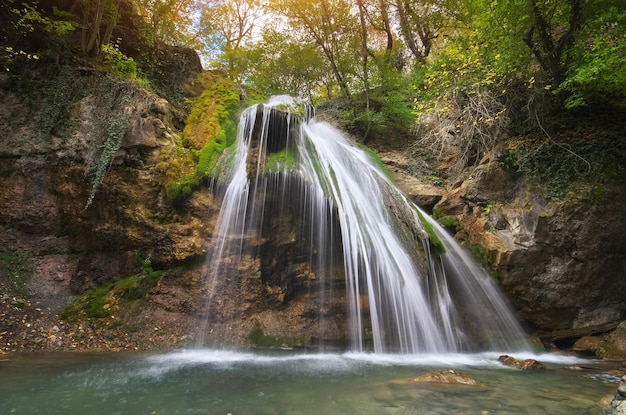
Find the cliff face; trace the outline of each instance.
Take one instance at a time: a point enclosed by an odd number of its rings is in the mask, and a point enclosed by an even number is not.
[[[623,164],[611,165],[590,161],[588,173],[581,176],[565,195],[558,197],[548,197],[545,190],[510,166],[506,159],[509,152],[503,147],[474,167],[466,168],[457,176],[449,177],[446,188],[439,187],[440,196],[433,198],[436,191],[421,188],[423,184],[415,185],[415,180],[402,174],[412,161],[390,153],[382,158],[391,165],[391,170],[400,176],[399,184],[418,203],[432,209],[441,222],[448,225],[452,233],[491,270],[522,320],[532,329],[542,332],[557,332],[542,338],[570,347],[579,337],[590,334],[596,345],[605,339],[602,334],[613,329],[626,315],[626,281],[623,277],[626,270],[626,224],[623,207],[626,199]],[[618,118],[600,127],[591,126],[583,132],[570,131],[565,134],[584,134],[586,143],[607,141],[607,160],[623,156],[623,143],[626,136],[626,127]],[[611,352],[601,350],[597,353],[624,355],[625,351],[618,348]],[[559,162],[548,159],[546,169]],[[584,351],[595,353],[597,348]]]
[[[50,78],[72,103],[66,113],[57,113],[53,125],[45,124],[56,105],[49,90],[23,94],[5,77],[0,79],[0,202],[0,283],[2,287],[3,347],[11,351],[21,345],[30,348],[150,348],[190,342],[198,331],[207,295],[204,258],[214,242],[211,235],[219,208],[210,189],[201,186],[185,199],[172,204],[166,192],[167,173],[157,166],[180,148],[181,116],[167,101],[128,82],[113,79],[85,67],[66,78]],[[501,286],[523,319],[534,328],[549,331],[584,327],[621,320],[626,313],[626,300],[622,294],[626,289],[626,233],[624,180],[580,185],[564,199],[550,199],[539,196],[523,178],[497,160],[488,161],[453,178],[446,189],[428,187],[401,173],[406,170],[402,156],[389,154],[383,158],[403,187],[417,202],[455,220],[457,236],[470,247],[479,247],[484,259],[496,269]],[[325,304],[312,311],[311,279],[304,276],[308,269],[289,238],[260,240],[265,257],[250,256],[242,261],[249,268],[248,277],[239,281],[219,280],[214,301],[219,302],[212,327],[230,344],[250,341],[267,345],[296,344],[305,341],[311,327],[322,324],[335,341],[343,341],[345,318],[342,304]],[[126,288],[120,283],[104,296],[97,315],[59,319],[67,305],[85,291],[131,277]],[[290,266],[282,266],[287,259],[276,252],[291,254]],[[275,223],[274,229],[290,228],[288,223]],[[144,289],[142,297],[135,294],[137,288]]]
[[[459,236],[482,247],[483,258],[495,268],[503,290],[518,309],[522,318],[537,328],[547,331],[595,325],[622,319],[626,312],[626,302],[621,293],[626,287],[623,274],[626,269],[626,225],[621,208],[626,201],[624,182],[615,181],[603,185],[601,190],[591,185],[580,184],[562,200],[548,201],[533,191],[523,179],[510,174],[496,161],[478,167],[469,177],[456,183],[436,207],[455,216],[463,225]]]
[[[173,138],[172,114],[166,101],[131,84],[90,71],[80,74],[72,80],[83,96],[76,100],[66,118],[48,134],[41,128],[45,115],[39,108],[37,91],[29,97],[16,93],[5,78],[0,81],[0,137],[0,244],[3,256],[0,278],[8,314],[22,310],[27,313],[29,305],[50,314],[53,321],[41,329],[44,335],[59,324],[55,319],[76,295],[137,272],[142,268],[142,261],[149,260],[154,267],[166,268],[196,258],[207,251],[211,221],[206,219],[212,208],[213,200],[207,191],[198,192],[180,209],[174,209],[165,196],[162,174],[156,167],[162,150],[174,145]],[[19,287],[29,293],[19,299]],[[24,266],[14,271],[18,263]]]

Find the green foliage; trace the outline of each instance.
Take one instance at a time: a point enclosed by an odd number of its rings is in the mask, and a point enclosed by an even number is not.
[[[324,60],[324,56],[315,45],[299,42],[288,33],[283,33],[273,30],[265,30],[261,42],[245,50],[247,84],[253,89],[266,96],[287,94],[292,96],[306,98],[313,104],[317,103],[320,97],[328,97],[327,86],[330,81],[330,69]]]
[[[511,147],[509,147],[508,146],[506,155],[502,161],[501,164],[505,169],[515,170],[519,170],[518,160],[518,156],[515,149]]]
[[[480,32],[468,30],[450,38],[445,48],[430,60],[428,65],[415,71],[413,83],[415,115],[418,119],[418,140],[412,150],[420,150],[424,147],[429,148],[435,156],[441,156],[451,145],[458,148],[457,168],[475,164],[492,151],[509,123],[507,108],[507,85],[516,72],[503,58],[496,45],[487,40],[483,41]]]
[[[56,18],[54,19],[45,16],[33,6],[23,2],[19,7],[11,10],[19,17],[17,25],[17,29],[24,32],[31,32],[35,30],[35,26],[39,26],[45,31],[52,34],[63,35],[76,29],[76,24],[70,20],[63,20],[60,18],[74,18],[72,13],[59,10],[55,5],[53,8],[53,12]]]
[[[600,186],[605,183],[624,180],[626,173],[626,143],[619,138],[621,133],[617,131],[612,131],[607,127],[605,136],[595,135],[593,140],[584,135],[584,131],[579,135],[570,135],[566,137],[532,139],[516,142],[515,151],[519,171],[536,187],[544,190],[550,197],[562,197],[570,191],[572,187],[579,179],[584,178]]]
[[[104,63],[109,65],[112,72],[120,76],[128,77],[134,80],[137,76],[137,65],[134,59],[126,57],[119,49],[119,43],[111,44],[102,45],[102,59]]]
[[[152,259],[152,254],[148,253],[144,255],[143,251],[141,249],[137,249],[133,251],[134,256],[138,263],[142,268],[143,270],[147,270],[150,268]]]
[[[8,278],[14,295],[24,298],[28,296],[27,283],[33,273],[33,267],[31,261],[30,256],[23,254],[18,254],[0,253],[0,272],[4,273]]]
[[[153,90],[150,81],[142,75],[137,63],[133,58],[129,58],[120,51],[119,38],[116,43],[103,45],[101,49],[101,59],[107,68],[107,72],[117,76],[135,81],[139,87],[149,90]]]
[[[123,313],[131,304],[145,299],[146,295],[152,287],[156,286],[164,275],[166,271],[153,271],[151,268],[147,267],[139,273],[123,279],[118,280],[106,286],[89,290],[67,306],[61,316],[62,319],[69,322],[73,322],[86,319],[96,319],[115,318],[116,313]]]
[[[595,17],[589,24],[585,34],[589,40],[577,48],[576,64],[571,69],[569,75],[557,92],[566,94],[567,97],[565,103],[566,108],[571,109],[593,105],[605,105],[609,102],[626,98],[626,39],[623,35],[623,29],[626,24],[626,10],[611,6],[606,12]]]

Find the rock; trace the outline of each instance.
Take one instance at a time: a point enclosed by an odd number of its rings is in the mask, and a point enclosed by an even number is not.
[[[440,371],[433,371],[417,377],[411,380],[411,383],[447,384],[478,386],[478,383],[473,379],[460,372],[453,370],[444,370]]]
[[[378,153],[381,160],[393,176],[396,184],[412,201],[421,207],[429,211],[441,200],[445,192],[443,187],[427,183],[411,174],[407,173],[415,168],[412,164],[417,161],[407,158],[405,152],[393,151],[385,151]]]
[[[617,327],[609,336],[609,340],[613,342],[618,349],[626,353],[626,321],[622,321]]]
[[[521,175],[503,171],[499,162],[486,160],[479,166],[467,169],[461,175],[449,178],[448,190],[435,208],[443,215],[455,217],[460,225],[455,236],[470,245],[476,245],[484,249],[484,258],[497,272],[503,290],[518,311],[518,316],[541,330],[552,331],[597,325],[622,319],[626,312],[626,281],[617,270],[623,269],[626,262],[626,226],[622,207],[626,202],[625,181],[607,183],[602,187],[603,194],[613,196],[602,198],[594,197],[594,187],[580,183],[566,198],[548,200],[533,190]],[[555,344],[559,347],[571,347],[572,342]]]
[[[572,346],[572,350],[580,354],[585,355],[595,355],[603,340],[601,337],[595,336],[586,336],[581,338]]]
[[[610,404],[603,410],[602,415],[626,415],[626,376],[623,376],[618,387],[617,391],[612,400]]]
[[[534,359],[527,359],[520,361],[510,356],[506,355],[501,355],[498,359],[500,362],[508,366],[516,368],[522,370],[541,370],[547,368],[543,364],[539,362]]]
[[[605,341],[600,343],[596,352],[597,355],[604,358],[618,359],[622,359],[626,357],[626,320],[617,325],[615,329],[609,334],[605,336]]]

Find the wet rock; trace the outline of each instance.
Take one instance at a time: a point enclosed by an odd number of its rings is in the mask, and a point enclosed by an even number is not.
[[[432,209],[442,198],[445,192],[440,182],[428,183],[424,182],[424,176],[419,174],[419,178],[408,172],[419,170],[419,166],[414,165],[420,161],[407,158],[405,152],[395,151],[384,151],[377,154],[385,166],[394,177],[396,185],[415,203],[428,211],[432,211]]]
[[[622,359],[626,358],[626,321],[619,324],[612,332],[604,336],[604,341],[600,343],[596,351],[596,355],[604,358],[617,359]]]
[[[581,338],[572,346],[572,350],[579,354],[584,355],[591,356],[595,355],[603,340],[601,337],[595,336],[586,336]]]
[[[539,362],[534,359],[527,359],[520,361],[511,356],[505,355],[501,355],[498,359],[500,362],[508,366],[516,368],[522,370],[541,370],[547,368],[543,364]]]
[[[603,415],[626,415],[626,376],[623,376],[619,385],[617,391],[608,407],[603,410]]]
[[[476,386],[479,384],[473,379],[460,372],[453,370],[444,370],[440,371],[435,371],[427,373],[410,380],[411,383],[445,384],[464,385]]]

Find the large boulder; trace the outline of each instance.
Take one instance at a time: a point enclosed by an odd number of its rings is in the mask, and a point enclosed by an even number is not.
[[[602,413],[604,415],[626,415],[626,376],[623,376],[619,385],[617,391],[608,407],[605,408]]]
[[[609,334],[605,336],[605,340],[599,344],[597,349],[596,354],[602,357],[617,359],[626,359],[626,321],[622,321],[616,328],[616,329]]]

